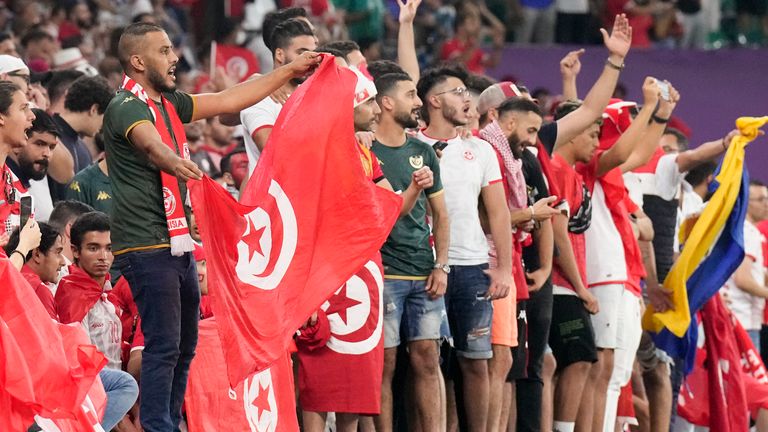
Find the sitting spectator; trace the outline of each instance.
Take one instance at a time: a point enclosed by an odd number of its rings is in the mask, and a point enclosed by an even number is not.
[[[45,85],[48,94],[49,102],[48,112],[52,114],[64,112],[64,102],[67,91],[74,81],[84,75],[84,73],[78,70],[72,69],[66,69],[68,70],[53,71],[50,78]]]
[[[455,37],[444,44],[442,48],[441,60],[454,61],[464,65],[468,71],[482,75],[487,67],[493,67],[499,62],[504,40],[505,30],[503,24],[484,7],[479,7],[467,2],[458,13],[455,23]],[[493,41],[493,52],[489,54],[483,51],[480,44],[484,37],[482,23],[483,17],[492,25],[488,31]]]
[[[53,36],[49,33],[39,27],[35,27],[22,36],[21,43],[25,54],[24,59],[25,63],[31,65],[35,71],[45,71],[49,70],[52,63],[54,54],[58,51],[58,46]]]
[[[70,199],[82,202],[108,215],[111,214],[112,206],[112,188],[108,173],[108,168],[106,163],[106,159],[102,158],[96,163],[91,165],[78,173],[66,189],[66,199]],[[101,133],[96,136],[100,139]]]
[[[206,126],[204,132],[205,142],[200,148],[206,152],[215,166],[220,166],[221,161],[224,156],[234,149],[236,145],[233,141],[233,137],[234,127],[222,124],[218,116],[206,119]]]
[[[61,323],[81,322],[88,333],[92,343],[108,358],[107,368],[121,369],[121,342],[122,326],[115,307],[108,299],[107,295],[112,289],[109,275],[109,271],[114,258],[111,251],[110,226],[108,217],[100,212],[90,212],[79,217],[72,226],[70,233],[75,263],[69,267],[69,274],[60,280],[55,299],[55,307]]]
[[[6,32],[2,32],[0,35],[0,55],[9,55],[15,57],[20,57],[17,48],[16,43],[12,35]]]
[[[61,270],[59,279],[68,274],[68,268],[74,260],[70,238],[71,228],[76,219],[83,214],[94,211],[94,209],[88,205],[78,201],[70,200],[58,202],[55,206],[48,221],[49,224],[62,235],[63,250],[62,254],[65,260],[65,265]]]
[[[39,246],[29,252],[25,258],[25,264],[20,271],[33,289],[52,319],[58,320],[55,308],[54,297],[55,286],[58,281],[59,270],[64,266],[63,248],[61,235],[52,227],[45,223],[39,223],[41,237]],[[19,246],[20,232],[17,228],[11,235],[9,240],[5,247],[6,253],[10,255]]]

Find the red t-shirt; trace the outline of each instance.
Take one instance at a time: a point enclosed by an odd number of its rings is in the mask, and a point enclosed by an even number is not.
[[[441,52],[441,60],[448,61],[457,60],[468,48],[464,43],[459,40],[454,38],[444,43]],[[466,68],[471,72],[479,74],[485,73],[485,68],[483,64],[485,53],[479,47],[475,47],[465,64]]]
[[[756,225],[758,229],[763,235],[765,239],[768,239],[768,219],[760,222]],[[768,268],[768,240],[764,240],[763,244],[763,248],[764,266]],[[764,309],[764,319],[763,323],[768,325],[768,301]]]
[[[358,150],[360,154],[361,162],[367,177],[375,183],[376,183],[386,178],[381,168],[378,159],[372,151],[362,144],[358,144]]]
[[[575,171],[574,168],[557,153],[553,153],[551,160],[551,166],[556,174],[550,180],[556,185],[562,199],[568,204],[571,216],[575,214],[581,206],[583,201],[584,182],[582,176]],[[572,245],[573,251],[582,282],[583,286],[587,287],[586,274],[586,252],[585,237],[583,233],[578,234],[569,231],[568,235]],[[553,285],[559,286],[575,291],[573,286],[556,263],[553,267],[552,279]]]
[[[46,284],[44,284],[41,279],[26,263],[21,270],[22,275],[32,287],[35,293],[52,319],[58,321],[53,294]]]

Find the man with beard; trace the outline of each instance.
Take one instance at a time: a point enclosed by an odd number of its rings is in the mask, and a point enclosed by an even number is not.
[[[53,208],[53,204],[50,195],[38,189],[30,189],[30,181],[34,180],[38,181],[46,178],[50,159],[57,144],[60,132],[57,126],[49,115],[40,109],[32,109],[36,119],[32,122],[32,128],[27,131],[28,137],[26,145],[16,150],[7,161],[7,166],[19,180],[20,184],[34,199],[34,211],[35,219],[39,221],[47,221],[49,215]],[[41,213],[41,209],[48,209]]]
[[[273,127],[283,105],[269,97],[242,111],[239,117],[245,130],[245,145],[249,160],[249,175],[253,172]],[[298,18],[291,18],[277,25],[272,32],[270,48],[272,52],[275,69],[290,63],[300,56],[303,52],[316,50],[317,41],[313,31],[304,19]],[[287,94],[291,93],[309,76],[300,76],[292,79],[284,84],[280,91]]]
[[[514,227],[512,273],[516,288],[516,295],[493,301],[494,312],[491,333],[493,357],[489,363],[490,392],[489,415],[489,429],[506,429],[507,414],[511,406],[515,380],[526,377],[528,334],[526,308],[528,297],[528,284],[522,260],[523,243],[527,242],[534,227],[550,220],[558,211],[549,205],[556,197],[542,198],[529,207],[528,190],[524,173],[523,158],[526,147],[533,146],[542,123],[542,114],[537,104],[530,100],[520,97],[511,97],[496,107],[497,118],[481,128],[480,135],[494,147],[499,160],[512,226]],[[489,237],[490,248],[493,252],[493,244]],[[506,389],[504,381],[510,381]]]
[[[440,141],[448,144],[443,150],[440,163],[450,226],[451,243],[448,252],[449,275],[446,302],[447,314],[464,389],[456,392],[457,406],[460,422],[466,419],[466,431],[485,431],[487,427],[490,388],[488,362],[492,358],[491,327],[493,312],[491,301],[506,297],[513,286],[510,214],[506,202],[498,161],[493,149],[486,141],[475,137],[465,138],[457,133],[456,127],[467,125],[470,105],[469,91],[465,85],[466,71],[456,67],[442,67],[425,71],[418,84],[418,96],[425,104],[422,111],[429,126],[418,134],[418,138],[431,145]],[[497,267],[489,269],[489,248],[483,228],[479,209],[481,202],[497,255]]]
[[[109,172],[113,190],[112,241],[117,267],[129,283],[140,314],[146,345],[143,355],[141,375],[141,419],[144,430],[149,432],[178,430],[189,368],[196,346],[200,295],[194,261],[191,254],[194,244],[188,230],[190,209],[186,204],[187,179],[201,179],[201,170],[187,158],[189,154],[182,124],[226,113],[235,113],[258,102],[294,78],[306,76],[320,61],[319,54],[307,52],[269,74],[250,80],[218,93],[191,95],[176,90],[176,67],[179,60],[165,31],[157,25],[136,22],[125,29],[118,44],[118,56],[126,75],[122,88],[111,101],[106,111],[103,130]]]
[[[372,149],[380,162],[382,170],[395,191],[411,189],[417,178],[428,169],[434,174],[433,185],[418,192],[418,197],[412,210],[398,220],[381,250],[384,269],[384,369],[382,387],[381,415],[376,419],[377,431],[392,431],[392,382],[396,365],[397,349],[401,342],[401,327],[407,343],[413,383],[414,425],[425,431],[440,429],[441,410],[441,392],[438,341],[441,336],[441,324],[446,313],[443,296],[447,285],[449,225],[442,188],[439,163],[436,154],[430,146],[406,134],[404,130],[418,127],[418,112],[422,105],[413,80],[406,73],[391,73],[380,76],[376,81],[377,99],[381,112]],[[431,209],[435,246],[434,255],[430,242],[430,228],[426,217],[427,200]]]

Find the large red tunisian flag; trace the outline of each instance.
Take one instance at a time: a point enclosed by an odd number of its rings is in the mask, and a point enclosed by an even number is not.
[[[352,71],[337,66],[331,58],[326,58],[315,73],[294,92],[281,111],[255,171],[238,203],[219,185],[209,178],[191,183],[192,203],[208,258],[209,286],[231,384],[240,382],[253,372],[263,370],[285,353],[294,333],[332,294],[379,250],[399,214],[401,197],[375,186],[368,178],[361,165],[353,128],[353,94],[357,79]]]
[[[97,374],[107,361],[88,341],[84,331],[78,326],[59,325],[52,320],[32,288],[6,258],[0,258],[0,341],[0,431],[26,430],[33,422],[34,415],[61,420],[59,424],[84,422],[93,428],[94,415],[87,415],[85,404],[92,414],[101,410],[104,394]],[[88,395],[93,396],[95,405],[85,401]],[[75,430],[88,430],[87,427],[76,427]]]
[[[224,361],[224,357],[219,337],[216,317],[200,321],[198,343],[195,356],[190,367],[188,384],[185,400],[189,432],[212,432],[239,431],[266,432],[295,431],[299,430],[296,414],[293,375],[289,353],[285,354],[266,370],[251,375],[231,389],[226,372],[221,366]]]

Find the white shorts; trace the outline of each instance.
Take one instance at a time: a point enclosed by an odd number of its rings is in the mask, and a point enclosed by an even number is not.
[[[590,292],[597,298],[599,305],[599,312],[591,316],[591,320],[595,334],[596,347],[604,349],[615,349],[620,348],[631,349],[627,342],[631,343],[636,351],[635,339],[641,332],[640,299],[625,288],[624,284],[606,284],[590,288]]]

